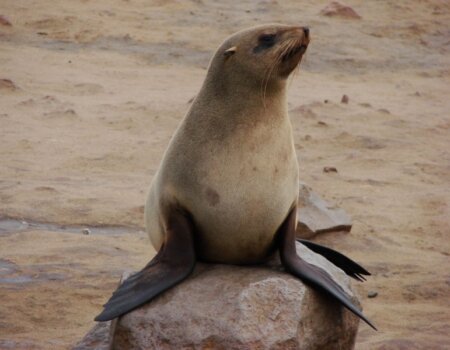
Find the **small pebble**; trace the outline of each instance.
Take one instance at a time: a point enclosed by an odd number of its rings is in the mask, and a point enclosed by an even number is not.
[[[348,104],[349,101],[349,97],[348,96],[344,94],[341,99],[341,103]]]
[[[369,298],[375,298],[378,294],[378,292],[374,291],[369,291],[367,295]]]
[[[384,108],[380,108],[382,109],[378,109],[378,111],[384,114],[391,114],[390,111]]]
[[[83,234],[86,235],[90,235],[91,232],[90,229],[86,228],[85,227],[82,231]]]
[[[9,19],[3,15],[0,15],[0,25],[7,26],[12,26],[12,25]]]
[[[333,172],[337,173],[338,171],[336,167],[324,167],[323,170],[323,172],[328,173]]]

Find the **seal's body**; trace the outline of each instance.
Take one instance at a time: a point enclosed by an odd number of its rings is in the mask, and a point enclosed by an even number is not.
[[[146,226],[152,243],[158,252],[155,258],[142,270],[125,281],[114,294],[97,320],[108,320],[127,312],[152,298],[187,277],[191,272],[197,259],[207,262],[235,264],[252,264],[265,262],[278,248],[284,266],[289,272],[339,300],[345,306],[369,323],[344,292],[325,271],[307,263],[297,256],[295,250],[296,209],[298,192],[298,168],[290,121],[287,114],[286,82],[289,75],[299,63],[309,43],[309,29],[302,27],[270,25],[252,28],[233,35],[220,46],[212,60],[204,84],[171,141],[152,183],[145,209]],[[304,242],[313,250],[325,256],[351,276],[360,279],[367,271],[340,253],[309,242]]]
[[[296,203],[298,192],[298,168],[290,125],[284,104],[264,107],[260,99],[258,106],[245,106],[239,110],[226,114],[202,119],[205,103],[217,104],[206,94],[200,94],[173,139],[152,185],[146,207],[146,226],[153,244],[158,251],[164,239],[164,227],[158,219],[165,206],[175,202],[189,210],[195,222],[198,246],[197,255],[199,259],[209,262],[240,264],[247,264],[263,262],[273,248],[274,235],[290,209]],[[220,127],[221,134],[213,135],[210,130],[218,127],[217,120],[224,122]],[[253,114],[259,115],[259,122],[249,121],[248,117]],[[216,107],[218,112],[231,109]],[[224,128],[230,128],[227,133]]]
[[[296,201],[298,193],[298,168],[290,123],[287,111],[285,78],[265,81],[275,59],[276,52],[268,41],[266,50],[253,52],[261,35],[269,35],[265,40],[270,41],[274,33],[285,36],[285,41],[291,36],[306,46],[309,40],[304,34],[303,29],[284,26],[265,26],[240,32],[223,43],[212,60],[205,83],[172,140],[151,188],[146,207],[146,226],[153,244],[158,251],[164,239],[164,228],[158,220],[165,205],[176,202],[189,210],[195,221],[198,246],[196,253],[199,259],[209,262],[248,264],[264,261],[273,247],[274,234]],[[225,52],[231,47],[237,48],[228,58]],[[253,67],[247,68],[248,62],[253,62]],[[248,35],[256,40],[249,43]]]

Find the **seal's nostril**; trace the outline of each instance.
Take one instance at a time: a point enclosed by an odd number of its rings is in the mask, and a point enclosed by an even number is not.
[[[309,37],[309,28],[307,27],[303,27],[303,30],[306,37]]]

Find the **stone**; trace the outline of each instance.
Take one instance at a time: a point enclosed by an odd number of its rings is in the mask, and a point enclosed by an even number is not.
[[[3,90],[8,90],[13,91],[18,90],[18,88],[12,80],[8,79],[0,79],[0,89]]]
[[[2,15],[0,15],[0,25],[3,26],[11,27],[12,25],[10,21],[6,16]]]
[[[106,322],[97,323],[86,335],[86,336],[73,347],[72,350],[107,350],[111,349],[112,345],[112,335],[116,321],[110,321]]]
[[[299,202],[297,213],[298,224],[296,233],[299,238],[310,238],[320,233],[340,231],[350,232],[352,226],[352,222],[350,217],[344,210],[333,205],[324,200],[310,188],[306,184],[301,184],[299,194]]]
[[[370,298],[374,298],[378,296],[378,292],[376,291],[369,291],[367,295],[369,299]]]
[[[337,173],[338,171],[336,167],[328,166],[327,166],[323,168],[323,172],[327,173],[331,173],[332,172]]]
[[[342,307],[335,301],[305,285],[298,279],[282,271],[277,257],[267,266],[255,266],[249,267],[198,263],[192,276],[178,285],[170,289],[150,302],[123,316],[118,320],[113,341],[113,348],[117,350],[150,349],[301,349],[353,349],[359,322],[358,318]],[[360,305],[350,287],[349,278],[339,269],[322,257],[312,252],[301,244],[297,242],[297,252],[306,260],[327,270],[350,296],[355,304]]]
[[[348,95],[344,94],[341,99],[341,103],[346,104],[350,103],[349,102],[349,99]]]
[[[320,14],[325,16],[334,17],[339,17],[349,19],[361,19],[361,16],[352,8],[350,6],[344,5],[336,1],[333,1],[320,11]]]

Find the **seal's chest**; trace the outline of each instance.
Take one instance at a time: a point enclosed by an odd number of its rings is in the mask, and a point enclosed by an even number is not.
[[[202,163],[198,163],[192,174],[192,184],[195,184],[189,194],[190,209],[194,207],[199,217],[208,216],[208,221],[219,216],[224,221],[226,217],[230,217],[230,223],[238,217],[243,217],[242,224],[250,217],[261,222],[260,217],[273,214],[275,223],[287,214],[279,211],[288,210],[297,195],[298,183],[298,169],[294,147],[289,134],[284,137],[269,138],[265,137],[266,142],[259,142],[264,135],[259,134],[259,139],[252,134],[245,140],[234,141],[233,143],[211,147],[208,157]]]

